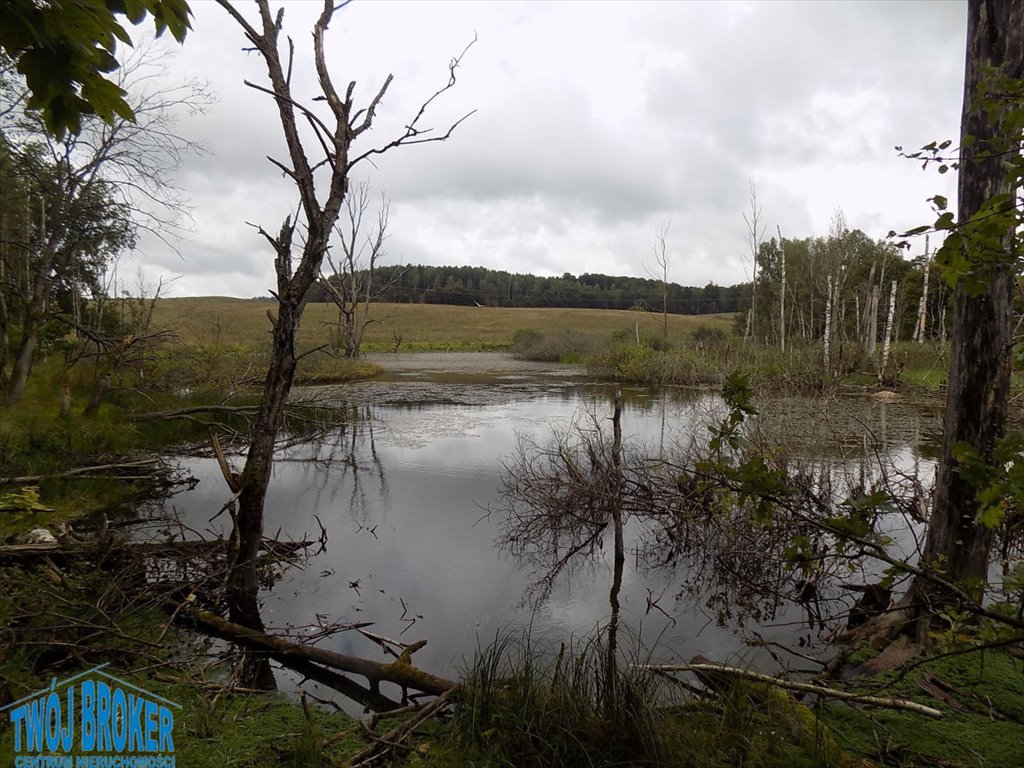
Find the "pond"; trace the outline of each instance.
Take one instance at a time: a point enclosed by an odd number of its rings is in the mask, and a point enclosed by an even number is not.
[[[311,558],[303,570],[289,570],[264,596],[263,618],[268,627],[280,629],[335,622],[372,622],[371,630],[408,642],[425,639],[429,644],[415,655],[419,666],[441,675],[458,676],[479,646],[510,632],[528,630],[534,639],[558,642],[590,633],[608,620],[611,546],[558,578],[548,598],[537,604],[528,599],[539,574],[497,545],[503,522],[498,512],[501,469],[523,436],[543,445],[552,431],[589,411],[608,424],[615,388],[590,382],[580,369],[532,365],[484,354],[468,365],[443,356],[411,356],[377,380],[302,391],[302,398],[348,404],[355,418],[349,427],[281,451],[267,498],[265,532],[287,539],[317,538],[321,522],[328,535],[326,551]],[[722,625],[700,599],[681,593],[678,571],[645,567],[638,554],[637,530],[626,530],[626,562],[620,599],[622,624],[659,662],[686,661],[698,653],[714,660],[761,663],[743,639],[756,632],[769,640],[815,640],[798,610],[783,612],[763,624]],[[925,447],[936,442],[941,420],[936,408],[878,401],[866,397],[824,400],[789,397],[760,402],[763,426],[784,436],[794,457],[841,464],[866,451],[926,475],[932,466]],[[718,394],[702,390],[624,388],[622,421],[625,440],[665,447],[706,429],[708,415],[722,411]],[[227,514],[210,520],[230,496],[214,459],[185,459],[182,464],[200,483],[166,501],[164,511],[204,534],[228,534]],[[356,632],[341,632],[324,643],[335,650],[379,659],[381,651]]]

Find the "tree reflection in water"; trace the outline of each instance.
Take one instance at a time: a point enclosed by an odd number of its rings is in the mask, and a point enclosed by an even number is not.
[[[501,470],[501,501],[492,510],[500,519],[500,546],[533,568],[536,577],[530,599],[540,603],[549,596],[561,576],[581,567],[595,567],[602,559],[605,541],[625,529],[638,566],[652,581],[661,577],[678,598],[703,604],[720,625],[743,626],[745,621],[771,622],[783,605],[800,605],[808,629],[822,637],[843,627],[858,596],[883,579],[887,565],[873,555],[880,551],[913,561],[927,495],[917,468],[901,472],[871,434],[852,457],[796,461],[780,449],[752,408],[735,419],[735,410],[710,415],[683,440],[650,446],[634,440],[622,442],[618,419],[599,415],[595,410],[580,411],[567,427],[555,428],[547,442],[523,436]],[[622,559],[614,556],[610,592],[610,645],[614,646],[618,620],[618,591],[622,582]],[[650,589],[647,610],[666,611]],[[885,589],[900,589],[898,573],[886,580]]]

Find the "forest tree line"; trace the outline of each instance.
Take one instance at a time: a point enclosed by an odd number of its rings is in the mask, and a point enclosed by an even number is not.
[[[884,331],[891,298],[893,306],[893,340],[917,338],[916,328],[924,317],[923,339],[944,339],[949,291],[930,267],[927,289],[924,274],[929,260],[924,253],[925,243],[918,243],[918,255],[909,255],[890,242],[872,239],[858,229],[850,230],[841,225],[828,235],[795,239],[775,238],[759,243],[756,284],[685,286],[656,279],[588,273],[547,277],[469,266],[390,265],[373,267],[370,294],[378,302],[504,307],[547,307],[663,311],[663,292],[667,292],[667,313],[690,315],[740,312],[747,335],[764,344],[779,345],[782,327],[787,339],[823,340],[828,326],[829,341],[880,339]],[[330,302],[328,290],[321,284],[312,288],[310,301]],[[781,306],[783,254],[786,262],[785,307]],[[331,275],[325,280],[336,284],[339,275]],[[923,311],[920,301],[927,290]],[[751,306],[756,307],[756,314],[749,316]],[[892,282],[897,288],[892,300]]]
[[[597,274],[574,275],[566,273],[559,277],[545,277],[470,266],[433,266],[408,264],[404,266],[379,266],[374,269],[372,294],[378,301],[396,303],[426,303],[471,306],[475,305],[499,307],[560,307],[602,309],[662,309],[662,283],[658,280],[634,277]],[[668,312],[678,314],[710,314],[742,311],[746,291],[742,285],[720,286],[710,283],[703,287],[691,287],[670,283],[668,287]],[[311,301],[329,301],[327,290],[318,285],[311,297]]]

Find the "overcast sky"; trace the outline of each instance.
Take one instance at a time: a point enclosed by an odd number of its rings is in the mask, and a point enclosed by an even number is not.
[[[441,128],[470,110],[477,110],[447,142],[400,149],[356,172],[392,200],[387,263],[462,264],[541,274],[648,274],[654,235],[668,221],[669,279],[691,285],[740,283],[749,276],[749,248],[743,214],[750,211],[749,182],[754,180],[770,236],[778,224],[787,238],[826,234],[834,211],[842,207],[849,224],[874,238],[930,221],[926,198],[938,193],[954,198],[954,181],[898,157],[893,146],[913,147],[958,135],[967,6],[960,2],[528,2],[356,2],[338,12],[327,35],[328,59],[339,90],[352,79],[364,104],[390,72],[396,78],[379,110],[377,127],[361,141],[364,149],[387,142],[446,79],[448,61],[478,35],[458,72],[458,85],[441,98],[425,123]],[[202,115],[181,117],[178,131],[206,143],[210,153],[187,161],[176,176],[193,208],[192,230],[174,252],[149,237],[120,269],[125,280],[139,268],[147,280],[177,276],[169,295],[263,296],[274,283],[271,253],[246,220],[275,231],[295,206],[296,193],[264,157],[284,155],[280,129],[270,98],[243,85],[243,78],[266,83],[265,68],[223,9],[208,0],[193,0],[193,31],[166,69],[169,80],[198,77],[208,81],[218,100]],[[320,2],[285,1],[285,28],[297,45],[293,92],[303,98],[315,97],[310,34]],[[237,4],[251,18],[254,7]]]

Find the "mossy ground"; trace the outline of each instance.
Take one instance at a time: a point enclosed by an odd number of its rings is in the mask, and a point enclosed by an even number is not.
[[[887,695],[913,698],[943,711],[943,720],[935,720],[904,712],[831,704],[822,710],[822,719],[846,750],[878,764],[896,766],[984,766],[992,768],[1018,768],[1024,764],[1024,661],[1001,650],[978,651],[920,662],[919,666],[857,681],[857,687],[865,692],[881,689]],[[953,696],[968,711],[960,712],[922,692],[918,682],[930,674],[949,684]]]

